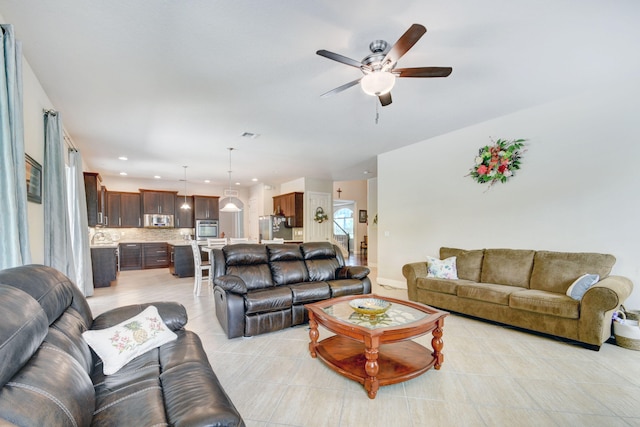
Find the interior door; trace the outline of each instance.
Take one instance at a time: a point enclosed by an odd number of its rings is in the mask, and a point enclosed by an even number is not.
[[[305,192],[306,199],[304,203],[305,213],[305,227],[304,225],[305,234],[304,241],[331,241],[333,220],[332,217],[332,202],[330,193],[314,192]],[[329,219],[321,223],[316,222],[313,218],[318,207],[322,208]]]

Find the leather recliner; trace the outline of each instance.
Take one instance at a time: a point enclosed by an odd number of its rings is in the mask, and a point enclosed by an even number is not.
[[[346,266],[340,248],[328,242],[312,242],[300,244],[236,244],[213,250],[215,311],[219,322],[229,338],[256,335],[279,330],[308,322],[308,313],[303,305],[345,295],[367,294],[371,292],[371,283],[368,277],[369,269],[361,266]]]
[[[24,426],[138,426],[148,425],[244,426],[244,422],[222,387],[211,367],[199,337],[194,333],[184,329],[187,319],[186,309],[178,303],[166,302],[153,303],[167,327],[177,333],[177,339],[140,355],[112,375],[104,376],[101,361],[82,338],[82,333],[89,329],[102,329],[113,326],[138,314],[151,304],[132,305],[111,310],[94,319],[86,300],[79,290],[65,275],[48,266],[29,265],[0,271],[0,312],[3,318],[0,324],[0,424]]]

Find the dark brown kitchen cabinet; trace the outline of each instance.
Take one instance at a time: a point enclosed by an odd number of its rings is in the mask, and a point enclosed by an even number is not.
[[[190,245],[169,245],[170,261],[169,269],[171,274],[181,278],[186,277],[194,277],[194,266],[193,251]]]
[[[169,267],[170,261],[168,247],[167,243],[142,243],[142,269],[161,268]]]
[[[88,226],[92,227],[104,225],[105,207],[105,194],[106,190],[102,183],[102,179],[98,173],[88,172],[83,172],[84,180],[86,200],[88,220]]]
[[[182,209],[182,207],[185,202],[185,195],[177,195],[175,203],[176,209],[175,223],[175,227],[180,228],[194,228],[194,200],[193,196],[186,196],[186,202],[190,207],[190,209]]]
[[[113,281],[117,280],[117,248],[113,247],[103,247],[99,248],[90,248],[93,274],[93,283],[94,287],[109,287]]]
[[[156,214],[175,215],[175,205],[177,192],[171,191],[165,191],[145,190],[141,189],[140,192],[142,200],[142,206],[143,214]]]
[[[219,197],[211,196],[198,196],[194,196],[194,219],[198,220],[203,219],[219,219]]]
[[[303,201],[304,193],[300,192],[293,192],[277,196],[273,196],[273,205],[275,214],[281,214],[287,217],[292,217],[292,227],[303,227],[304,223],[303,218]]]
[[[111,192],[107,192],[107,214],[106,225],[109,227],[125,227],[129,228],[142,226],[142,219],[140,205],[140,193]]]
[[[138,270],[142,268],[142,243],[121,243],[119,246],[120,270]]]

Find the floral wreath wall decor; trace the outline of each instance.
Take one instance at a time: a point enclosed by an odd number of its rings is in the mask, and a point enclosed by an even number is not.
[[[321,223],[329,219],[327,213],[326,215],[322,207],[317,207],[314,217],[314,221]]]
[[[527,150],[523,150],[525,139],[507,140],[499,139],[495,141],[492,140],[493,144],[485,146],[479,150],[478,154],[475,159],[475,165],[470,169],[470,173],[466,176],[471,176],[475,181],[482,184],[489,183],[487,190],[498,181],[504,183],[510,178],[514,176],[514,171],[520,169],[520,161],[522,154]]]

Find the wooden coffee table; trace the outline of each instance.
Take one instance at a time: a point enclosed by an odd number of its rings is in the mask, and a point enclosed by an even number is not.
[[[443,331],[444,319],[449,313],[419,303],[369,294],[341,297],[305,305],[309,312],[310,338],[309,350],[313,358],[319,357],[333,370],[348,378],[363,384],[370,398],[374,399],[380,386],[392,384],[412,379],[422,374],[432,367],[439,370],[444,360],[442,335]],[[349,302],[358,298],[376,298],[386,300],[392,304],[386,313],[376,316],[370,316],[357,313],[349,306]],[[434,335],[431,341],[432,350],[410,340],[430,332]],[[336,334],[319,342],[318,324]]]

